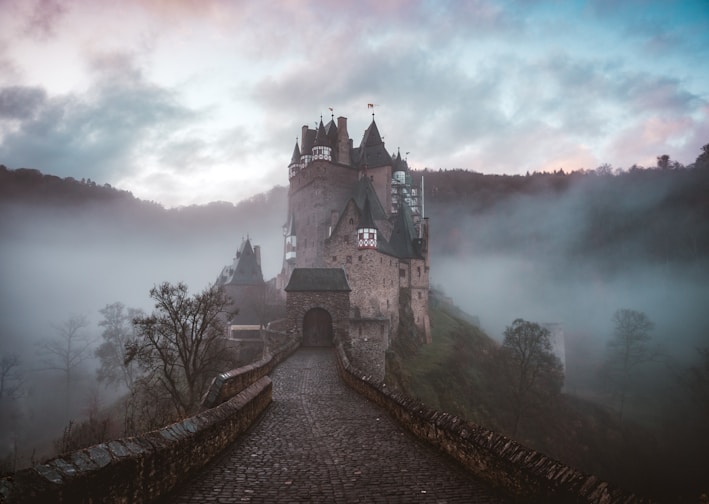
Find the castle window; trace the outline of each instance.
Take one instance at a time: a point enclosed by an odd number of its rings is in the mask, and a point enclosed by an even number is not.
[[[421,276],[421,267],[417,267],[417,271],[419,279]]]
[[[401,278],[405,278],[406,276],[406,270],[404,269],[400,269],[400,276]]]
[[[346,263],[348,264],[352,264],[352,256],[346,256]]]
[[[349,235],[345,235],[343,238],[343,240],[345,244],[349,244]]]
[[[349,224],[352,225],[354,224],[353,218],[350,218],[349,220]]]
[[[337,262],[337,256],[332,256],[332,261],[333,263]]]
[[[421,299],[422,299],[422,294],[419,290],[418,294],[418,298]]]
[[[361,255],[358,256],[358,261],[359,261],[361,262],[363,258],[363,256]]]

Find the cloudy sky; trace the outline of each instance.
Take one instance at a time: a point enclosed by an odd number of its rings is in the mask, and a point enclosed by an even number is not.
[[[605,162],[625,169],[633,164],[654,165],[657,154],[666,154],[685,164],[692,163],[709,139],[709,6],[708,0],[654,1],[351,0],[347,1],[291,0],[126,0],[118,2],[39,0],[0,0],[0,162],[10,168],[29,167],[64,177],[88,178],[132,191],[136,196],[173,206],[221,200],[234,202],[287,181],[287,166],[301,126],[334,116],[348,116],[348,130],[357,145],[372,116],[366,104],[375,103],[376,120],[390,153],[400,149],[413,168],[463,168],[488,173],[591,169]]]

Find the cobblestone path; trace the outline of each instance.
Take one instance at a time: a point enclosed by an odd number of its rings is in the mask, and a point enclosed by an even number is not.
[[[301,349],[277,368],[273,374],[273,401],[260,420],[216,461],[166,499],[169,503],[294,503],[298,502],[333,503],[499,503],[503,500],[446,456],[423,444],[404,431],[382,410],[348,388],[338,377],[333,348],[321,349]]]

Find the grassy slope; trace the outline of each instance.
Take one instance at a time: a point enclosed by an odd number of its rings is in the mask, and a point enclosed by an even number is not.
[[[646,430],[631,424],[619,425],[615,416],[599,405],[573,396],[563,395],[557,405],[550,405],[543,416],[525,419],[525,424],[517,437],[522,443],[583,471],[591,473],[632,491],[670,501],[675,501],[668,496],[676,495],[678,482],[669,481],[665,466],[657,461],[663,457],[656,438]],[[388,377],[390,382],[434,409],[448,412],[507,435],[504,408],[493,394],[488,363],[498,344],[472,323],[470,318],[439,293],[432,292],[429,311],[434,342],[420,348],[416,355],[396,360]]]

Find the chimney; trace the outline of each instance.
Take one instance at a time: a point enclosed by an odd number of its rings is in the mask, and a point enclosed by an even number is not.
[[[350,165],[350,145],[351,141],[347,130],[347,118],[340,116],[337,121],[337,148],[338,160],[340,164]]]
[[[255,245],[253,248],[254,254],[255,255],[258,266],[261,267],[261,254],[260,247],[259,245]]]
[[[307,136],[308,129],[308,125],[307,124],[302,126],[301,141],[301,148],[300,146],[301,155],[310,154],[310,152],[306,153],[304,150],[305,148],[305,144]]]

